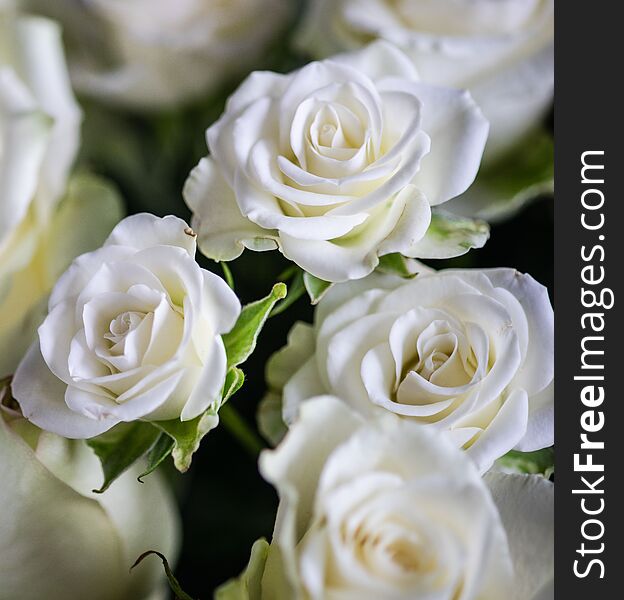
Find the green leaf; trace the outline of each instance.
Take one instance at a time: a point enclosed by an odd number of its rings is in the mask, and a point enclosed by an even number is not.
[[[154,555],[158,556],[162,561],[166,576],[170,587],[175,596],[176,600],[193,600],[193,598],[184,592],[174,575],[166,558],[162,553],[154,550],[149,550],[140,555],[130,569],[133,569],[143,561],[147,556]]]
[[[245,379],[244,372],[236,367],[231,367],[227,373],[222,396],[222,404],[226,402],[232,396],[241,388]]]
[[[97,437],[87,440],[87,444],[91,447],[100,460],[103,469],[104,479],[101,489],[93,490],[96,494],[104,492],[111,484],[118,477],[153,446],[159,436],[159,431],[149,423],[138,421],[130,423],[123,423],[119,424],[109,431]]]
[[[274,306],[280,300],[286,297],[287,289],[285,283],[277,283],[273,287],[269,295],[262,299],[249,304],[244,307],[232,331],[222,337],[226,349],[228,360],[228,367],[236,366],[244,362],[251,354],[255,348],[258,336]]]
[[[505,469],[527,474],[540,474],[548,478],[554,473],[554,448],[546,448],[532,452],[527,452],[511,451],[497,461],[499,465]]]
[[[409,263],[409,259],[398,253],[393,253],[379,257],[379,263],[376,270],[380,272],[399,276],[406,279],[410,279],[415,277],[418,274]]]
[[[473,248],[479,248],[483,246],[489,237],[489,225],[482,221],[458,216],[441,210],[433,211],[430,226],[425,235],[414,247],[414,255],[426,259],[440,259],[456,257],[464,254]]]
[[[457,214],[481,218],[491,222],[501,221],[512,216],[530,201],[545,194],[551,194],[553,190],[554,166],[554,146],[551,134],[543,130],[536,130],[508,153],[493,163],[482,167],[473,185],[462,195],[446,204],[447,208]]]
[[[147,469],[137,477],[138,481],[143,483],[143,478],[152,473],[172,452],[174,445],[174,440],[164,433],[160,433],[159,437],[153,447],[149,451],[147,455]]]
[[[306,290],[313,305],[317,304],[327,292],[333,284],[316,277],[307,272],[304,272],[303,279]]]
[[[160,421],[154,422],[154,425],[169,436],[174,442],[172,453],[175,467],[182,473],[186,472],[189,468],[191,464],[193,454],[198,450],[201,440],[206,434],[217,426],[219,422],[219,418],[217,413],[218,407],[211,407],[201,415],[190,421],[181,421],[178,419],[167,421]]]

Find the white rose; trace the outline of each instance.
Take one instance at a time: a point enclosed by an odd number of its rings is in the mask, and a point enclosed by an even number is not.
[[[70,442],[55,435],[38,430],[10,406],[2,405],[0,409],[0,551],[0,600],[66,600],[70,598],[101,600],[152,600],[165,597],[162,567],[159,561],[146,561],[130,573],[129,568],[140,554],[151,549],[159,550],[174,562],[179,544],[179,519],[173,498],[159,474],[150,475],[142,486],[135,480],[141,471],[138,465],[123,474],[104,494],[96,495],[90,491],[101,483],[102,472],[96,456],[81,442]]]
[[[297,41],[299,46],[319,59],[344,50],[358,48],[373,39],[384,39],[399,45],[412,59],[422,79],[428,83],[469,89],[490,123],[490,132],[484,160],[489,161],[509,149],[541,121],[552,102],[554,82],[553,28],[554,0],[399,0],[392,2],[381,0],[313,0]]]
[[[263,600],[289,598],[295,599],[490,600],[544,600],[553,596],[540,596],[553,578],[553,485],[540,477],[490,474],[485,482],[466,458],[444,439],[412,423],[392,417],[371,424],[334,397],[321,397],[309,402],[283,442],[275,451],[265,451],[260,458],[261,473],[278,489],[280,503],[269,553],[256,545],[249,570],[240,581],[227,584],[217,594],[218,600],[238,599]]]
[[[31,342],[45,313],[45,299],[56,280],[75,256],[100,244],[120,217],[121,209],[118,197],[100,181],[83,175],[72,179],[68,188],[67,175],[78,146],[81,114],[71,91],[57,25],[44,19],[11,15],[0,15],[0,348],[0,377],[12,373]]]
[[[137,108],[161,108],[178,104],[215,91],[221,85],[252,67],[288,22],[292,8],[288,0],[147,0],[28,0],[39,11],[60,21],[66,31],[72,78],[78,90],[105,100]]]
[[[529,276],[510,269],[454,270],[424,273],[411,280],[375,275],[365,280],[335,286],[317,306],[314,327],[298,322],[290,333],[289,344],[269,361],[266,376],[274,394],[283,389],[283,419],[290,424],[308,398],[325,393],[335,394],[367,417],[374,418],[388,411],[432,429],[446,431],[457,446],[464,447],[481,470],[486,471],[496,459],[513,449],[530,452],[553,444],[553,312],[546,289]]]
[[[226,373],[226,354],[221,335],[231,330],[241,310],[237,297],[222,279],[200,268],[195,261],[195,235],[182,220],[171,216],[161,219],[145,213],[125,218],[116,226],[102,248],[77,258],[53,289],[49,303],[49,313],[39,330],[39,340],[33,344],[18,368],[13,381],[13,392],[27,418],[41,428],[71,438],[88,438],[102,433],[121,421],[148,420],[193,419],[220,400]]]
[[[37,226],[48,220],[65,188],[67,175],[78,146],[81,114],[72,94],[65,66],[58,28],[53,22],[37,18],[0,15],[0,146],[0,274],[15,270],[29,260],[29,253],[36,244]]]
[[[194,213],[193,226],[198,230],[200,251],[216,260],[230,260],[239,256],[245,247],[259,251],[278,248],[285,256],[315,276],[332,282],[364,277],[375,268],[381,255],[397,252],[421,257],[419,243],[430,225],[432,208],[463,192],[475,178],[487,134],[487,125],[468,93],[421,84],[411,63],[399,50],[380,42],[358,52],[312,63],[288,75],[254,72],[229,99],[224,115],[206,132],[211,156],[202,160],[191,174],[185,186],[185,200]]]

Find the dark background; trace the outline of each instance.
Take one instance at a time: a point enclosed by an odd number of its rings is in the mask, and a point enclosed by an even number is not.
[[[262,535],[270,539],[277,505],[277,495],[258,473],[255,459],[221,426],[205,437],[189,471],[183,476],[168,469],[182,510],[184,540],[176,572],[182,586],[191,596],[205,599],[211,597],[214,588],[242,570],[247,562],[252,543]],[[182,199],[181,190],[188,173],[206,152],[204,129],[221,114],[225,99],[238,82],[231,82],[219,96],[204,103],[164,114],[142,115],[124,114],[84,100],[83,152],[80,161],[83,166],[114,181],[124,197],[128,214],[147,211],[160,215],[173,214],[189,220],[190,214]],[[553,275],[553,207],[552,196],[534,202],[508,222],[492,226],[491,237],[485,247],[453,260],[428,262],[434,267],[511,267],[530,273],[552,291]],[[244,366],[246,384],[230,401],[251,426],[255,428],[255,410],[265,391],[264,366],[269,356],[285,344],[287,332],[296,320],[312,321],[312,307],[302,298],[285,312],[270,319],[262,334],[256,351]],[[247,251],[230,265],[241,302],[248,302],[266,295],[279,275],[289,264],[278,252],[258,253]],[[277,45],[258,67],[285,72],[308,61],[291,53],[286,40]],[[220,266],[198,255],[199,262],[206,268],[221,274]]]

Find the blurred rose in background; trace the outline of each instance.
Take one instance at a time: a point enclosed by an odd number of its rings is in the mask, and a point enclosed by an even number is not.
[[[98,459],[83,442],[71,441],[40,430],[21,417],[0,383],[0,503],[2,507],[0,518],[0,600],[45,598],[51,600],[86,598],[93,600],[159,600],[167,597],[162,567],[158,560],[147,560],[130,573],[130,567],[141,553],[147,550],[159,550],[174,561],[179,547],[179,519],[173,498],[160,474],[152,474],[141,486],[136,479],[142,470],[138,464],[128,471],[103,494],[97,495],[90,491],[100,485],[102,476]]]
[[[72,93],[61,46],[60,30],[56,24],[45,19],[12,15],[0,13],[0,347],[0,377],[11,373],[33,338],[37,327],[45,313],[47,295],[58,277],[75,256],[100,244],[121,216],[121,206],[115,193],[99,179],[85,174],[70,176],[70,170],[79,145],[81,113]]]
[[[68,49],[72,79],[78,91],[105,101],[139,109],[169,107],[214,92],[220,85],[253,67],[287,23],[293,3],[289,0],[141,0],[31,0],[32,7],[39,12],[58,20],[64,27]]]

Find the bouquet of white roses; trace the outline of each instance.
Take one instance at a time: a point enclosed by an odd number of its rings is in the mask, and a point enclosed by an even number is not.
[[[553,0],[335,0],[240,0],[74,1],[0,0],[0,505],[0,600],[128,600],[209,597],[225,600],[295,599],[542,600],[553,599],[553,312],[547,288],[517,267],[551,281],[548,203],[552,185],[552,142],[547,119],[553,97]],[[533,225],[532,245],[521,239]]]

